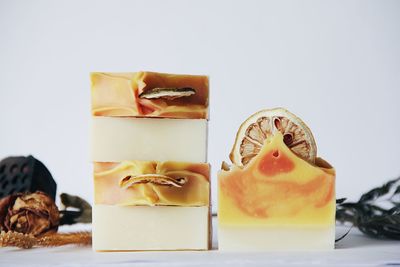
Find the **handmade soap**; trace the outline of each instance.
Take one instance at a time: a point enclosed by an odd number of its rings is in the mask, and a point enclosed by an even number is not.
[[[208,249],[210,240],[210,226],[209,222],[210,204],[210,189],[209,184],[210,170],[208,164],[201,163],[140,161],[124,161],[119,163],[111,162],[94,162],[95,201],[94,210],[93,246],[95,250],[179,250],[183,249],[202,250]]]
[[[191,207],[169,206],[127,206],[105,205],[94,205],[93,210],[93,215],[96,220],[93,226],[93,248],[98,251],[106,251],[147,250],[206,250],[209,248],[210,236],[209,206]]]
[[[122,73],[104,73],[96,72],[91,74],[92,112],[93,116],[124,116],[147,117],[181,118],[198,119],[208,119],[208,77],[197,75],[183,75],[148,72]]]
[[[210,248],[211,241],[210,190],[210,167],[207,163],[208,83],[208,77],[197,75],[183,75],[148,72],[122,73],[98,73],[91,73],[92,120],[91,155],[94,167],[93,244],[94,250],[99,251],[177,250],[206,250]]]
[[[99,161],[145,160],[170,161],[206,162],[207,146],[207,120],[201,119],[168,119],[146,118],[121,118],[99,117],[92,117],[92,161]]]
[[[316,158],[315,164],[310,163],[296,155],[284,142],[283,136],[279,131],[267,138],[257,155],[245,166],[233,166],[229,169],[221,170],[218,175],[218,224],[219,249],[232,251],[277,250],[322,250],[334,248],[335,220],[335,171],[331,166],[320,158]]]

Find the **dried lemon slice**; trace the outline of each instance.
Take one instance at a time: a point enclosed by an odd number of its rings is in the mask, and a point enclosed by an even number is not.
[[[239,166],[243,166],[249,163],[250,160],[257,155],[262,147],[265,140],[277,131],[282,132],[285,144],[298,156],[311,163],[315,162],[317,151],[316,143],[310,130],[306,124],[299,118],[285,109],[281,108],[276,108],[274,109],[268,109],[257,112],[248,118],[240,127],[236,136],[235,143],[229,157],[233,163]]]

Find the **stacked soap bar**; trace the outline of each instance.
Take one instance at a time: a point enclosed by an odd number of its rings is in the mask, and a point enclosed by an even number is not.
[[[319,158],[312,164],[304,160],[291,151],[284,142],[283,135],[279,132],[265,141],[263,146],[257,155],[244,167],[233,166],[228,170],[221,170],[218,176],[219,205],[218,226],[219,247],[221,250],[236,251],[297,250],[325,250],[334,248],[335,232],[335,171],[328,163]]]
[[[208,77],[193,75],[177,75],[149,72],[137,72],[135,73],[92,73],[92,158],[94,165],[95,202],[93,209],[93,248],[98,251],[161,250],[206,250],[210,246],[210,169],[207,160]]]

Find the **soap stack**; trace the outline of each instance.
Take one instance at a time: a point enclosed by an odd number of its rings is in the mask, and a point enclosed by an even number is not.
[[[207,161],[207,135],[209,90],[207,76],[191,75],[179,75],[148,72],[137,72],[133,73],[91,73],[92,115],[92,158],[94,166],[93,249],[99,251],[160,250],[207,250],[210,245],[210,167]]]

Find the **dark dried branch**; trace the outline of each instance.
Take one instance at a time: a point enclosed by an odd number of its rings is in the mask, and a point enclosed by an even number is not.
[[[382,186],[373,189],[362,195],[358,202],[348,202],[344,199],[337,199],[336,220],[341,223],[350,223],[368,236],[379,238],[386,238],[400,240],[400,178],[397,178],[388,182]]]

